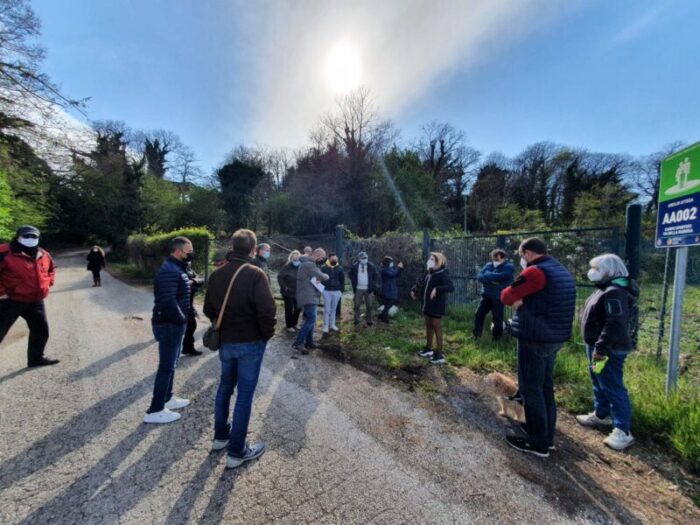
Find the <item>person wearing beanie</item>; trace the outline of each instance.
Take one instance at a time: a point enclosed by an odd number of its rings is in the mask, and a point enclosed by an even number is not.
[[[45,357],[44,352],[49,336],[49,330],[44,301],[55,281],[55,266],[49,253],[39,246],[40,232],[36,227],[27,225],[19,228],[11,243],[0,244],[0,343],[17,319],[22,316],[29,328],[28,347],[28,367],[44,366],[57,364],[59,360]]]

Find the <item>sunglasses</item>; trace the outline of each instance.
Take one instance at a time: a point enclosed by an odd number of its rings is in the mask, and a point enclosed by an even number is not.
[[[39,237],[39,235],[28,233],[30,234],[25,234],[21,235],[22,238],[29,239],[38,239]]]

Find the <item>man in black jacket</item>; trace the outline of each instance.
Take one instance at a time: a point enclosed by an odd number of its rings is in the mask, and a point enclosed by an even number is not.
[[[198,356],[203,353],[195,349],[195,340],[194,336],[197,326],[197,311],[194,305],[194,299],[196,291],[204,285],[204,280],[194,271],[192,262],[189,262],[186,269],[186,272],[190,281],[191,292],[190,297],[190,308],[188,316],[188,320],[183,343],[182,355]]]
[[[191,297],[190,280],[186,272],[187,264],[193,259],[193,245],[187,237],[175,237],[170,244],[170,255],[161,267],[154,280],[154,305],[152,319],[152,328],[159,347],[159,362],[151,404],[144,418],[144,422],[160,424],[176,421],[181,417],[179,413],[171,411],[189,406],[189,400],[175,397],[172,393],[175,369],[181,350],[189,313]]]

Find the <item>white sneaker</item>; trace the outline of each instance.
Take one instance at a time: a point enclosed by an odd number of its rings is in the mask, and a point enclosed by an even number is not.
[[[229,442],[229,440],[221,440],[215,439],[212,441],[212,445],[211,450],[214,451],[218,451],[223,449],[227,447]]]
[[[338,333],[339,329],[336,325],[332,325],[334,326],[331,326],[331,330]]]
[[[626,433],[618,428],[614,428],[610,435],[603,440],[604,444],[613,449],[619,451],[623,450],[633,444],[635,440],[631,434],[632,433]]]
[[[296,333],[296,329],[293,327],[289,327],[291,328],[287,328],[287,332],[291,334]]]
[[[172,422],[176,421],[182,417],[178,412],[173,412],[166,408],[165,408],[159,412],[149,413],[145,414],[144,419],[143,418],[144,423],[163,424]]]
[[[603,418],[599,418],[594,410],[593,412],[587,414],[581,415],[577,415],[576,418],[577,422],[583,426],[589,427],[604,426],[612,426],[612,421],[610,417]]]
[[[165,408],[171,410],[175,410],[187,407],[190,403],[189,399],[184,399],[173,396],[165,405]]]

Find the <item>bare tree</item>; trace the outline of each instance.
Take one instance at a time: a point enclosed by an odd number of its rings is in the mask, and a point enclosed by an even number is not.
[[[65,96],[46,74],[40,71],[40,65],[45,56],[45,50],[36,41],[41,29],[40,21],[31,8],[27,0],[0,0],[0,94],[0,108],[5,111],[12,107],[16,101],[22,100],[33,105],[37,111],[44,111],[47,103],[81,110],[85,101],[72,99]]]
[[[655,210],[657,206],[661,168],[661,164],[664,158],[682,149],[685,145],[682,141],[677,141],[667,145],[659,151],[645,157],[639,158],[631,166],[633,184],[642,199],[646,201],[646,211],[649,212]]]

